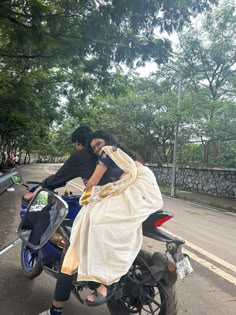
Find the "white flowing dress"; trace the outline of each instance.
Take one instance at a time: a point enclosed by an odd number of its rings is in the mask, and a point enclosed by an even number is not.
[[[127,273],[133,262],[137,256],[142,246],[142,222],[146,220],[149,215],[162,208],[163,204],[162,197],[155,177],[153,173],[148,167],[144,166],[137,167],[131,158],[119,149],[114,150],[112,147],[107,146],[102,149],[116,162],[116,164],[126,172],[125,177],[114,183],[110,183],[104,186],[97,186],[93,187],[92,191],[85,192],[81,199],[86,205],[82,207],[74,222],[70,240],[70,245],[64,259],[62,267],[62,272],[69,274],[78,273],[77,281],[94,281],[108,285],[118,281],[123,275]]]

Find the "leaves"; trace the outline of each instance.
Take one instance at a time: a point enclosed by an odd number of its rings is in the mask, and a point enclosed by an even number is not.
[[[64,127],[68,121],[72,123],[71,127],[85,122],[95,127],[111,124],[111,129],[116,126],[116,119],[128,118],[120,114],[114,117],[115,109],[114,101],[120,97],[119,104],[122,109],[128,100],[134,108],[128,111],[133,120],[131,127],[134,137],[138,136],[137,131],[144,134],[150,146],[154,138],[151,136],[152,128],[156,128],[157,122],[152,123],[152,116],[161,110],[160,104],[155,108],[151,96],[158,101],[154,92],[149,95],[145,94],[144,90],[135,97],[137,91],[127,79],[114,73],[119,67],[125,65],[131,68],[151,60],[159,64],[166,63],[172,54],[171,44],[169,40],[156,35],[157,30],[170,33],[174,30],[181,29],[193,13],[201,12],[209,9],[216,1],[212,0],[197,1],[193,0],[184,1],[122,0],[101,1],[93,0],[86,1],[66,0],[27,0],[23,1],[1,1],[0,6],[0,115],[0,147],[3,152],[7,146],[9,150],[46,151],[45,144],[57,142],[57,136],[51,134],[51,130],[58,134],[63,134],[60,128],[54,130],[56,123]],[[141,115],[145,116],[145,121],[141,122]],[[55,154],[56,150],[52,148],[51,153]],[[148,102],[144,107],[142,102]],[[141,141],[136,141],[139,146]],[[164,111],[160,114],[164,117]],[[121,98],[127,96],[126,100]]]

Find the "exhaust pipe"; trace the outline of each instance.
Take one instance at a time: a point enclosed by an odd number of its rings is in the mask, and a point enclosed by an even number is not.
[[[21,242],[21,240],[22,239],[18,238],[12,242],[4,247],[0,250],[0,256],[7,252],[13,248]]]

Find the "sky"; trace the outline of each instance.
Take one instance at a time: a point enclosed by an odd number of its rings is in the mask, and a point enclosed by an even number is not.
[[[145,66],[144,67],[140,67],[135,71],[142,77],[148,77],[152,71],[153,72],[156,71],[158,67],[156,63],[154,62],[147,62]],[[165,35],[160,35],[159,31],[157,29],[156,35],[160,37],[165,37],[169,39],[172,42],[173,48],[178,45],[179,41],[178,34],[175,32],[174,32],[170,35],[166,34],[168,33],[162,33]],[[198,14],[196,18],[191,18],[191,22],[193,26],[194,25],[195,28],[199,28],[201,25],[204,14]],[[219,5],[223,5],[221,4],[226,0],[219,0]],[[228,0],[234,2],[236,3],[236,0]]]
[[[142,77],[147,77],[149,76],[151,72],[155,72],[158,68],[157,64],[154,62],[147,62],[145,66],[144,67],[140,67],[135,71]],[[175,32],[169,36],[168,34],[163,35],[170,40],[174,46],[178,45],[179,41],[178,36],[176,32]]]

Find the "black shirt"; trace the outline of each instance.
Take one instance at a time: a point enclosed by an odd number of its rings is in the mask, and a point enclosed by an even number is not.
[[[59,170],[55,174],[50,176],[41,182],[41,186],[48,189],[53,190],[57,188],[65,186],[66,182],[78,177],[89,179],[93,173],[96,166],[97,158],[94,154],[85,148],[75,152],[70,156]]]
[[[79,177],[89,179],[93,173],[95,169],[97,162],[97,157],[91,152],[85,148],[75,152],[70,156],[59,170],[55,174],[50,176],[41,182],[41,186],[44,188],[48,188],[49,190],[53,190],[57,188],[65,186],[67,182],[75,178]],[[103,185],[109,182],[109,177],[104,174],[104,175],[98,185]]]

